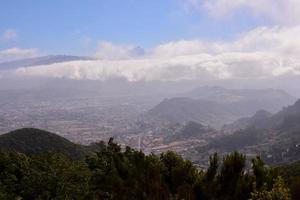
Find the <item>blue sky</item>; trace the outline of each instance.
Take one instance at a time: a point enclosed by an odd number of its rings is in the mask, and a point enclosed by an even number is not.
[[[15,30],[16,36],[10,40],[4,42],[0,42],[0,50],[16,47],[21,48],[35,48],[46,54],[64,54],[91,55],[97,49],[97,44],[101,41],[109,41],[116,44],[131,45],[140,46],[144,48],[151,48],[160,44],[172,41],[198,39],[211,41],[216,40],[230,40],[238,34],[252,29],[260,25],[268,24],[269,23],[266,19],[251,16],[247,10],[241,10],[234,16],[225,20],[217,19],[209,15],[207,11],[203,9],[195,9],[189,5],[188,0],[73,0],[53,0],[49,1],[39,0],[1,0],[0,25],[0,33],[4,33],[7,30]]]
[[[168,0],[0,0],[1,4],[0,21],[0,62],[51,54],[63,54],[92,56],[99,59],[91,61],[81,61],[61,63],[47,66],[38,66],[14,71],[17,75],[61,77],[75,79],[95,79],[104,80],[114,77],[121,77],[131,81],[146,80],[187,80],[192,79],[207,80],[229,80],[233,79],[258,80],[300,77],[300,69],[300,0]]]

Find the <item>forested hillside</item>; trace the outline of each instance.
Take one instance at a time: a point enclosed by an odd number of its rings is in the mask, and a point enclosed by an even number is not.
[[[208,170],[202,170],[173,152],[169,152],[158,155],[146,155],[142,152],[136,151],[128,147],[124,150],[111,139],[107,144],[103,143],[98,144],[99,148],[96,154],[92,154],[86,157],[85,161],[73,161],[63,154],[49,153],[31,156],[16,152],[0,151],[0,199],[22,199],[26,200],[39,199],[145,199],[153,200],[166,199],[218,199],[222,200],[275,199],[286,200],[291,199],[290,193],[296,194],[295,188],[288,189],[277,170],[264,166],[263,162],[259,157],[252,159],[252,170],[245,168],[246,157],[236,152],[231,153],[222,159],[215,154],[210,157],[210,162]]]
[[[30,128],[23,128],[10,132],[6,134],[0,135],[0,149],[19,152],[29,155],[36,155],[44,153],[51,152],[61,153],[73,159],[84,159],[84,158],[88,151],[87,147],[81,145],[75,144],[64,138],[58,135],[42,130]]]

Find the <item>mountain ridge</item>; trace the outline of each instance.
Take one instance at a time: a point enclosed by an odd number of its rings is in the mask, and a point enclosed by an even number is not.
[[[148,115],[153,118],[157,117],[166,121],[183,123],[182,122],[194,121],[217,128],[221,128],[225,124],[231,123],[243,117],[252,116],[257,111],[264,109],[268,112],[274,113],[279,111],[284,106],[290,105],[296,101],[294,97],[281,90],[270,89],[262,90],[231,90],[219,87],[215,90],[215,87],[201,87],[200,89],[196,89],[197,92],[202,91],[201,95],[198,93],[194,96],[186,94],[186,96],[181,95],[181,96],[165,99],[148,111]],[[193,89],[189,94],[193,93]]]
[[[48,55],[46,56],[35,57],[31,58],[21,59],[10,61],[0,63],[0,70],[7,70],[16,69],[22,67],[28,67],[42,65],[47,65],[57,63],[73,61],[84,60],[91,60],[94,58],[81,56],[61,55]]]

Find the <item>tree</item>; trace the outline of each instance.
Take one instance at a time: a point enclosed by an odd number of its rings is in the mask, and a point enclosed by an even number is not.
[[[219,190],[217,196],[218,194],[218,198],[227,199],[236,199],[240,200],[240,198],[236,197],[236,194],[240,192],[237,191],[238,185],[241,180],[244,171],[243,170],[245,166],[245,161],[246,159],[244,155],[240,154],[237,152],[233,152],[225,157],[223,160],[223,165],[222,165],[220,173],[218,177]]]
[[[169,151],[169,152],[161,154],[160,159],[164,167],[163,171],[162,172],[164,179],[168,186],[170,191],[174,197],[178,198],[179,199],[193,199],[194,197],[194,188],[195,186],[199,187],[199,182],[197,182],[200,178],[200,174],[196,167],[193,165],[191,161],[185,160],[182,157],[175,153]]]
[[[251,194],[251,200],[291,200],[291,196],[289,190],[285,185],[283,180],[280,176],[278,177],[277,177],[271,190],[267,190],[266,186],[262,191],[256,191]]]
[[[209,168],[208,168],[206,173],[205,176],[205,181],[208,183],[212,183],[215,179],[216,175],[218,171],[219,165],[219,161],[218,154],[216,153],[214,153],[213,156],[210,156],[209,161]]]

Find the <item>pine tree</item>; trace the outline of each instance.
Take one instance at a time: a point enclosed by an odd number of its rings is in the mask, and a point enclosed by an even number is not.
[[[291,197],[289,189],[285,186],[283,179],[280,176],[276,178],[272,189],[268,191],[266,187],[262,190],[260,191],[256,191],[251,194],[251,200],[291,200]]]

